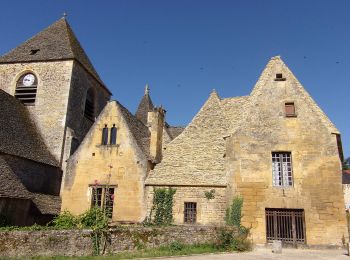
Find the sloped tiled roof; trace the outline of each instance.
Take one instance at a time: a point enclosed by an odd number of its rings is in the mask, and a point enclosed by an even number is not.
[[[0,133],[0,152],[21,157],[46,164],[56,166],[60,165],[49,151],[37,130],[34,124],[31,120],[29,114],[24,105],[20,103],[17,99],[0,89],[0,124],[1,128]]]
[[[1,181],[0,190],[0,197],[16,198],[25,199],[29,199],[31,198],[31,194],[25,187],[21,182],[19,178],[15,175],[10,167],[7,163],[2,157],[0,154],[0,177]]]
[[[29,192],[26,188],[1,155],[0,156],[0,178],[2,181],[0,187],[0,197],[20,199],[24,199],[31,200],[36,206],[42,214],[58,215],[60,211],[61,201],[59,196],[55,196],[51,195],[36,193]]]
[[[65,17],[60,19],[17,47],[0,57],[0,63],[28,62],[49,61],[59,60],[74,59],[81,63],[86,70],[87,70],[104,86],[102,81],[72,30]]]
[[[166,128],[166,129],[168,133],[172,140],[173,139],[174,139],[182,133],[185,128],[186,127],[174,126],[170,126]]]
[[[152,111],[154,108],[151,98],[148,92],[146,92],[142,98],[135,114],[136,118],[146,125],[147,124],[148,112]]]
[[[135,116],[127,109],[117,101],[116,101],[119,107],[128,126],[130,130],[134,136],[136,140],[138,145],[142,150],[148,159],[149,158],[150,142],[150,132],[147,126],[144,124]]]

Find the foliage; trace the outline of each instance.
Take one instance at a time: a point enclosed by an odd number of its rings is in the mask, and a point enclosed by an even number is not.
[[[80,216],[80,223],[83,228],[90,228],[94,230],[97,229],[103,229],[108,227],[108,219],[105,215],[102,209],[98,207],[93,207]]]
[[[172,223],[173,219],[173,210],[172,212],[173,204],[173,197],[176,191],[176,189],[168,188],[170,189],[160,188],[158,189],[154,189],[154,195],[152,211],[154,210],[155,211],[153,223],[156,225],[169,225]]]
[[[179,251],[183,250],[184,246],[183,244],[177,241],[173,241],[175,242],[170,243],[169,247],[170,249],[170,251]]]
[[[243,198],[238,196],[237,196],[235,197],[234,197],[231,205],[226,211],[226,215],[225,220],[227,225],[239,227],[241,226],[242,211],[243,203]]]
[[[251,249],[251,244],[247,237],[249,233],[249,229],[245,229],[243,233],[237,230],[230,228],[232,229],[226,228],[222,228],[219,233],[217,247],[220,248],[227,250],[238,251],[246,251]],[[244,232],[248,230],[248,233]]]
[[[210,200],[215,198],[215,190],[213,189],[209,191],[205,191],[204,194],[207,199]]]
[[[72,214],[68,211],[65,211],[53,219],[53,221],[49,224],[58,229],[70,229],[77,228],[80,221],[79,217],[77,217]]]

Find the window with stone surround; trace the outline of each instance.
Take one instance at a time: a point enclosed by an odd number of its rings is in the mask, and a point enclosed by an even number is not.
[[[100,207],[105,213],[108,218],[112,218],[113,211],[114,199],[115,187],[107,186],[95,185],[93,186],[92,187],[92,193],[91,206],[94,207]]]
[[[111,135],[110,136],[110,143],[111,145],[115,145],[116,144],[117,132],[117,127],[116,129],[115,124],[113,124],[113,126],[110,131]]]
[[[293,186],[292,162],[291,152],[272,152],[272,168],[273,186],[280,187],[289,187]]]
[[[197,203],[195,202],[185,202],[184,205],[184,222],[187,223],[196,223],[197,209]]]
[[[294,102],[286,102],[285,105],[285,113],[286,117],[296,117],[295,107]]]
[[[106,123],[104,127],[102,130],[102,140],[101,144],[103,145],[107,145],[108,143],[108,128]]]

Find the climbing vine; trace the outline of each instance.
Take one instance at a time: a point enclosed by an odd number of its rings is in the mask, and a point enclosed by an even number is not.
[[[242,210],[243,204],[243,198],[238,196],[236,196],[235,198],[234,196],[232,203],[228,209],[226,211],[226,224],[233,226],[240,227],[241,227]]]
[[[207,199],[210,200],[215,198],[215,191],[216,190],[212,189],[209,191],[205,191],[204,194]]]
[[[173,210],[172,212],[173,205],[173,197],[176,192],[176,189],[170,188],[169,189],[163,188],[155,188],[154,190],[154,194],[152,211],[154,211],[154,218],[152,222],[156,225],[170,225],[173,221]]]

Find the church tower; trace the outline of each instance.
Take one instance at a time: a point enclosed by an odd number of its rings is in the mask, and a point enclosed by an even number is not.
[[[25,105],[50,151],[59,162],[63,170],[65,166],[65,162],[78,146],[111,96],[111,93],[101,80],[65,18],[62,18],[22,44],[0,57],[0,89],[14,96]]]

